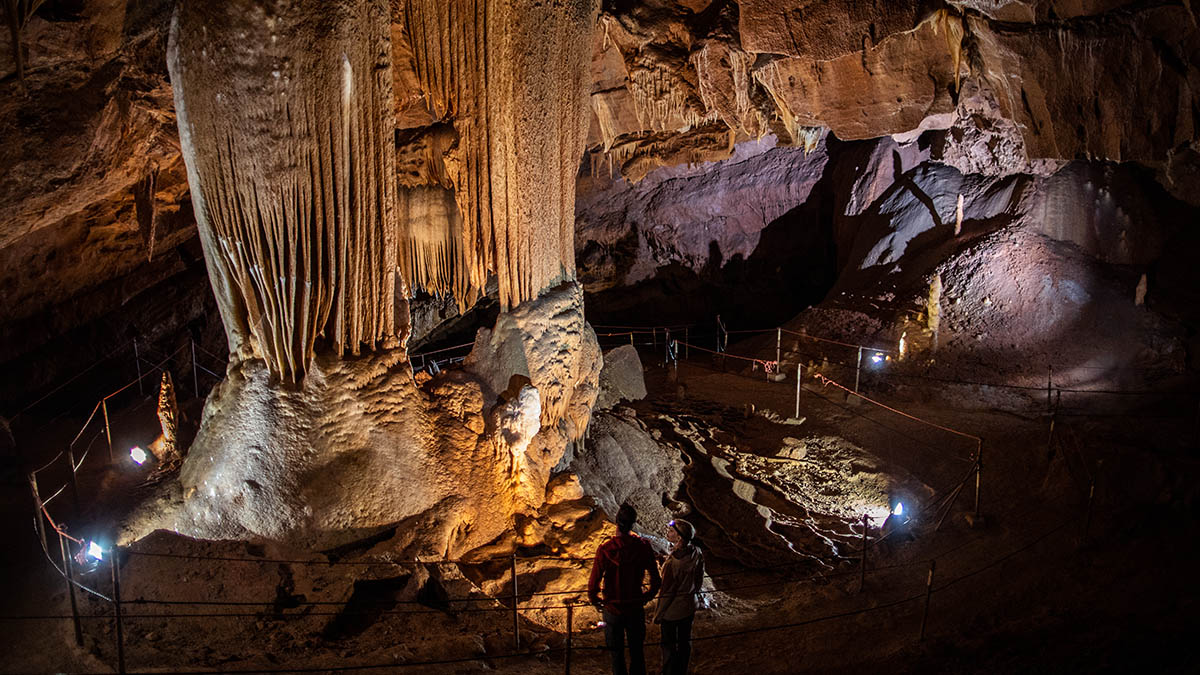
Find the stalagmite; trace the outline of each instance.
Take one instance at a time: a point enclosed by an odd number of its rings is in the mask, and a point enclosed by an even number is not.
[[[501,306],[508,309],[534,297],[557,282],[574,278],[574,180],[586,138],[588,107],[585,82],[597,5],[593,0],[575,0],[547,3],[524,0],[411,0],[403,7],[401,20],[412,49],[417,77],[437,118],[453,117],[460,143],[445,159],[462,219],[459,231],[439,234],[421,230],[425,225],[410,221],[401,234],[399,259],[405,280],[415,286],[452,289],[459,302],[485,286],[489,272],[497,274]],[[447,266],[438,261],[455,259],[462,264]]]
[[[964,197],[962,193],[958,194],[956,207],[955,218],[954,236],[956,237],[960,235],[964,216]]]
[[[387,4],[378,0],[305,1],[286,6],[275,3],[239,0],[223,3],[185,2],[180,5],[171,27],[168,55],[183,148],[202,244],[230,345],[242,357],[263,357],[275,376],[297,383],[306,371],[321,336],[338,355],[392,344],[395,333],[396,241],[393,101]]]
[[[180,449],[178,444],[179,412],[175,389],[169,371],[164,371],[161,378],[157,409],[157,414],[162,431],[162,442],[156,450],[157,459],[160,464],[167,464],[176,461],[180,458]]]
[[[941,308],[940,305],[943,287],[940,274],[935,274],[930,284],[928,293],[927,306],[927,327],[931,335],[931,351],[936,351],[938,344]]]

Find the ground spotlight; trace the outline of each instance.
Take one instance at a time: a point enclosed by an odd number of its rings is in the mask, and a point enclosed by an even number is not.
[[[880,353],[875,353],[871,358],[872,362],[876,364],[881,363],[884,359],[884,355]]]
[[[138,446],[135,446],[130,449],[130,457],[136,464],[141,465],[147,461],[148,455],[145,450]]]
[[[898,502],[892,512],[893,515],[902,516],[904,510],[902,502]]]
[[[103,559],[103,550],[95,541],[89,541],[86,548],[86,556],[96,561],[99,561]]]

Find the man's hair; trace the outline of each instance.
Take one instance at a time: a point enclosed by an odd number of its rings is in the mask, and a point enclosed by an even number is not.
[[[637,515],[636,511],[630,504],[626,503],[620,506],[616,515],[616,523],[619,531],[623,533],[628,533],[632,528],[636,521]]]

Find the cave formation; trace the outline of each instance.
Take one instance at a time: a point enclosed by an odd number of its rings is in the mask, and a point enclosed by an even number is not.
[[[869,670],[1180,667],[1196,592],[1185,589],[1197,496],[1200,201],[1200,29],[1190,3],[1044,0],[817,0],[232,0],[46,0],[4,4],[9,29],[0,50],[0,300],[0,443],[8,473],[11,579],[25,590],[11,615],[70,615],[55,530],[29,532],[27,511],[44,502],[38,527],[60,524],[81,585],[112,590],[87,545],[109,547],[128,599],[269,605],[249,619],[134,618],[124,626],[130,668],[387,668],[463,658],[513,672],[559,671],[567,632],[564,600],[582,602],[590,560],[622,502],[638,508],[640,530],[663,552],[663,522],[689,518],[710,560],[694,672]],[[116,662],[102,599],[80,593],[80,645],[66,620],[12,630],[4,671],[63,671]],[[928,642],[913,639],[929,558],[938,559]],[[575,646],[602,644],[594,608],[574,608]],[[901,502],[913,534],[871,546]],[[604,673],[604,654],[581,652],[574,668]]]

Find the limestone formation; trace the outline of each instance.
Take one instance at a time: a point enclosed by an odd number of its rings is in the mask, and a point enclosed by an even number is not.
[[[420,84],[436,117],[453,117],[457,141],[443,127],[410,137],[403,172],[396,171],[389,10],[378,0],[281,4],[259,0],[220,6],[182,5],[173,23],[170,57],[184,151],[205,254],[233,353],[227,376],[207,402],[200,431],[181,473],[183,505],[156,523],[196,537],[290,540],[317,547],[353,539],[366,530],[402,523],[395,546],[422,554],[453,556],[488,543],[510,526],[512,515],[540,509],[550,474],[568,446],[583,437],[596,396],[601,359],[594,334],[584,321],[582,291],[573,281],[573,180],[582,146],[587,41],[594,10],[590,4],[408,3],[402,13],[408,57],[417,74],[399,81]],[[408,291],[415,285],[472,302],[492,271],[498,275],[503,312],[493,330],[481,329],[463,369],[416,381],[407,361]],[[554,38],[529,51],[533,36],[548,29]]]
[[[182,450],[179,446],[179,435],[180,413],[172,377],[168,371],[164,371],[161,378],[157,409],[157,414],[162,432],[161,442],[156,449],[156,458],[160,464],[169,464],[179,460]]]
[[[447,371],[418,390],[399,349],[350,361],[319,354],[300,388],[277,388],[263,361],[249,360],[235,365],[209,398],[200,430],[182,470],[183,504],[176,512],[142,525],[142,530],[164,527],[199,538],[286,540],[302,546],[329,547],[396,523],[404,524],[395,546],[414,554],[454,557],[492,541],[512,525],[512,514],[537,510],[542,504],[550,474],[569,444],[584,434],[596,396],[601,353],[582,317],[582,293],[569,283],[503,315],[494,331],[482,330],[464,370]]]
[[[597,411],[610,409],[622,401],[633,401],[642,399],[647,395],[642,365],[637,349],[632,345],[624,345],[607,351],[604,355],[604,366],[600,373],[599,382],[599,394],[595,407]]]
[[[351,1],[286,5],[244,0],[220,4],[191,2],[181,4],[174,19],[168,53],[182,145],[202,243],[231,350],[242,358],[261,357],[275,376],[294,383],[303,378],[321,336],[336,355],[395,344],[396,209],[394,151],[390,142],[394,128],[387,7],[381,2]]]
[[[400,264],[407,281],[435,292],[452,292],[461,304],[485,285],[489,271],[498,275],[501,307],[508,308],[536,297],[544,288],[574,277],[573,232],[575,174],[586,135],[586,76],[596,8],[594,0],[569,0],[547,3],[525,0],[411,0],[403,4],[398,18],[412,53],[416,77],[436,118],[453,118],[459,144],[444,158],[461,216],[461,226],[443,229],[437,221],[407,221],[401,241]]]

